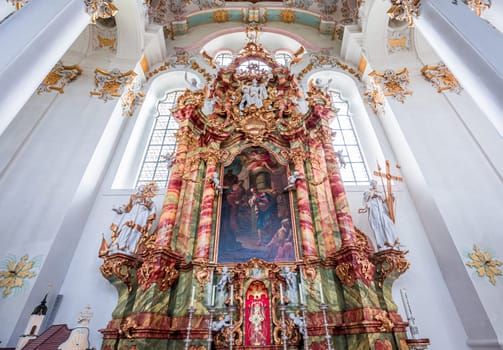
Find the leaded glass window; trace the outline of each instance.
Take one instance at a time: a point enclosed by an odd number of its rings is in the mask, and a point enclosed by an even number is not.
[[[337,117],[332,121],[330,126],[335,135],[333,139],[334,150],[339,153],[343,161],[340,168],[341,175],[344,183],[352,185],[364,185],[369,183],[369,177],[367,169],[350,113],[348,102],[342,98],[340,93],[336,91],[329,91],[332,103],[332,108],[336,113]]]
[[[232,52],[228,51],[222,51],[215,56],[215,62],[220,66],[225,67],[223,66],[228,66],[233,60],[233,56]]]
[[[155,182],[159,188],[166,188],[169,176],[169,170],[166,163],[166,159],[176,150],[176,141],[175,134],[179,127],[178,123],[172,116],[171,111],[175,106],[178,98],[183,92],[183,90],[177,90],[166,93],[163,99],[159,100],[157,104],[157,112],[150,138],[136,184],[136,187],[146,183]]]

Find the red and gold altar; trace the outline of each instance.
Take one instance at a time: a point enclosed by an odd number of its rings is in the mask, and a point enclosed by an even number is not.
[[[202,90],[187,90],[179,99],[173,114],[180,126],[176,135],[177,145],[160,217],[153,234],[143,236],[133,255],[110,250],[105,241],[100,255],[104,261],[100,271],[118,290],[118,303],[106,328],[101,331],[104,337],[103,350],[130,349],[362,349],[405,349],[406,323],[398,313],[391,294],[392,283],[409,267],[403,251],[392,249],[375,252],[368,238],[354,226],[332,143],[331,120],[337,117],[325,88],[312,81],[304,92],[288,67],[277,64],[259,43],[250,40],[229,66],[221,68],[214,79]],[[263,63],[244,70],[239,67],[251,59]],[[212,112],[205,114],[202,109],[209,100],[213,105]]]

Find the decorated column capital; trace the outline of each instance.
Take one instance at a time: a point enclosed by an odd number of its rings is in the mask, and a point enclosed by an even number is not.
[[[463,89],[456,78],[448,68],[442,63],[434,66],[426,65],[420,70],[422,74],[433,86],[437,88],[437,92],[450,91],[460,94]]]
[[[384,96],[392,97],[403,104],[407,95],[412,95],[412,91],[407,89],[410,82],[409,73],[408,68],[404,68],[398,72],[387,68],[384,72],[379,72],[375,70],[368,74],[371,79],[373,79],[374,83],[382,88]]]

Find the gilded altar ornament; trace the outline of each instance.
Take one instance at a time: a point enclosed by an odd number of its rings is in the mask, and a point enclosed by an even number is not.
[[[379,327],[379,331],[382,332],[391,332],[394,326],[394,324],[390,318],[388,312],[384,311],[382,311],[376,315],[375,314],[374,319],[381,322],[381,326]]]
[[[142,85],[140,79],[136,76],[130,83],[126,85],[124,93],[121,95],[121,99],[122,115],[125,116],[132,116],[137,106],[141,105],[143,101],[145,94],[141,91]]]
[[[118,11],[117,7],[113,4],[112,0],[84,0],[86,8],[86,12],[91,16],[91,24],[95,24],[97,19],[100,18],[104,19],[112,17],[116,15]]]
[[[16,11],[19,10],[29,2],[29,0],[7,0],[8,3],[15,7]]]
[[[372,258],[372,262],[375,264],[378,277],[378,285],[382,288],[385,281],[387,277],[398,276],[402,274],[407,271],[410,266],[410,262],[404,256],[409,252],[408,250],[404,251],[393,249],[382,251],[375,254]]]
[[[410,82],[408,69],[406,68],[401,70],[396,72],[390,69],[388,69],[381,73],[376,71],[375,70],[368,74],[370,77],[374,79],[375,83],[381,87],[385,96],[390,96],[403,104],[407,95],[412,95],[412,91],[407,90],[408,85]]]
[[[9,256],[4,259],[0,265],[0,288],[4,288],[2,295],[3,297],[7,297],[14,291],[22,290],[25,286],[26,280],[35,277],[36,273],[34,269],[38,268],[40,264],[40,258],[36,257],[30,260],[28,255],[24,255],[19,260],[14,256]]]
[[[487,276],[492,284],[495,285],[496,281],[495,276],[502,275],[501,269],[498,267],[503,265],[502,261],[492,258],[490,252],[482,252],[476,244],[473,247],[474,253],[468,253],[469,257],[472,261],[466,263],[467,267],[475,268],[479,276],[482,277]]]
[[[140,263],[138,259],[129,255],[123,254],[115,254],[110,256],[101,256],[104,260],[103,264],[100,266],[100,270],[103,276],[108,279],[112,277],[116,278],[124,284],[127,288],[130,293],[133,286],[133,271],[139,267]]]
[[[443,63],[435,66],[425,65],[421,70],[422,75],[436,87],[439,93],[447,90],[460,94],[463,89],[456,78],[448,68]]]
[[[64,66],[60,60],[52,69],[36,90],[37,94],[41,94],[46,92],[55,91],[60,93],[64,93],[64,87],[69,83],[77,78],[82,73],[82,69],[78,65]]]
[[[419,13],[420,0],[391,0],[392,5],[387,12],[388,16],[392,19],[395,19],[399,21],[406,21],[411,28],[414,23],[414,17],[417,17]]]
[[[94,76],[95,87],[91,92],[90,90],[90,95],[95,96],[105,101],[105,102],[112,99],[116,97],[120,97],[123,93],[126,87],[130,85],[137,75],[134,71],[131,70],[124,73],[120,72],[120,70],[115,68],[110,71],[107,71],[96,67],[95,72],[95,78]]]

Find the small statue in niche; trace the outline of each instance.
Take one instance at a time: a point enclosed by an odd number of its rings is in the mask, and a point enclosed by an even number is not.
[[[152,199],[156,195],[157,189],[155,183],[148,184],[139,186],[138,190],[135,194],[131,195],[128,203],[118,208],[113,209],[118,215],[117,221],[111,225],[112,237],[112,241],[110,247],[110,252],[120,252],[128,254],[134,254],[141,238],[148,234],[156,217],[156,206]]]
[[[216,194],[219,195],[222,191],[222,187],[220,183],[219,173],[215,172],[212,174],[211,181],[213,184]]]
[[[224,266],[222,269],[222,273],[218,279],[216,287],[216,306],[219,307],[223,307],[225,302],[228,297],[229,293],[228,292],[227,287],[231,282],[231,274],[228,267]]]
[[[291,270],[292,269],[288,266],[284,266],[286,267],[283,267],[281,275],[285,278],[286,282],[286,295],[289,304],[297,304],[298,302],[298,288],[297,273]]]
[[[301,174],[297,171],[294,171],[288,178],[288,184],[284,189],[284,191],[288,191],[293,190],[296,188],[296,181],[299,180],[304,179],[304,176],[300,175]]]
[[[359,213],[368,213],[368,217],[371,229],[374,233],[378,250],[391,249],[399,245],[399,240],[393,222],[390,217],[384,194],[377,188],[377,180],[371,180],[369,189],[363,193],[363,208],[359,208]]]

